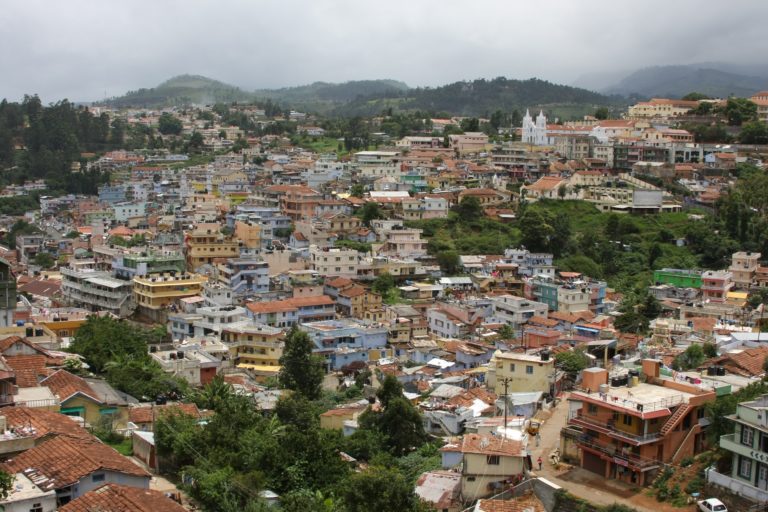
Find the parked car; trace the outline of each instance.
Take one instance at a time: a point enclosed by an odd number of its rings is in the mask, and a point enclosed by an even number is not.
[[[697,502],[699,509],[703,512],[728,512],[727,508],[719,499],[713,498],[702,500]]]

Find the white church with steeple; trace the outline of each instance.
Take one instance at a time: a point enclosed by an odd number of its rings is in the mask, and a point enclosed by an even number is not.
[[[535,119],[535,123],[527,108],[527,110],[522,122],[522,142],[540,146],[545,145],[552,145],[547,134],[547,120],[542,110]]]

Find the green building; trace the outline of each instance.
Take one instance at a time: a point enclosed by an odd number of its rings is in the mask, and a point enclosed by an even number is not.
[[[155,254],[149,253],[143,253],[133,254],[132,253],[115,255],[112,266],[116,277],[123,279],[130,280],[137,276],[143,277],[152,274],[159,274],[175,272],[183,272],[186,268],[185,258],[182,254],[178,253]]]
[[[666,268],[654,271],[653,278],[655,284],[668,284],[676,287],[685,288],[701,288],[702,284],[702,272],[697,270],[675,269]]]

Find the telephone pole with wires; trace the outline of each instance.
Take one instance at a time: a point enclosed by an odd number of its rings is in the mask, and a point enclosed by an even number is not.
[[[508,418],[508,387],[509,383],[513,380],[511,377],[505,377],[502,381],[504,385],[504,396],[503,394],[504,400],[504,429],[506,431]],[[506,433],[505,431],[504,437],[506,437]]]

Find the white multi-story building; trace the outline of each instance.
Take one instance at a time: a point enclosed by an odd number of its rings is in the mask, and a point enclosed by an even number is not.
[[[385,176],[398,176],[402,174],[400,163],[397,159],[399,152],[393,151],[362,151],[355,154],[355,166],[358,170],[360,176],[364,178],[379,178]]]
[[[515,328],[526,323],[532,316],[547,317],[549,308],[547,304],[527,299],[523,297],[508,295],[502,295],[491,299],[493,306],[493,316],[500,321],[505,323]]]
[[[324,276],[330,276],[353,277],[357,276],[360,259],[360,253],[354,249],[332,248],[319,248],[316,246],[312,246],[309,251],[310,255],[310,265],[313,270]]]
[[[89,269],[75,269],[64,267],[59,270],[62,276],[61,291],[66,301],[73,305],[85,308],[94,311],[106,311],[120,317],[127,317],[132,313],[135,307],[132,291],[132,282],[113,278],[109,272],[100,271]]]

